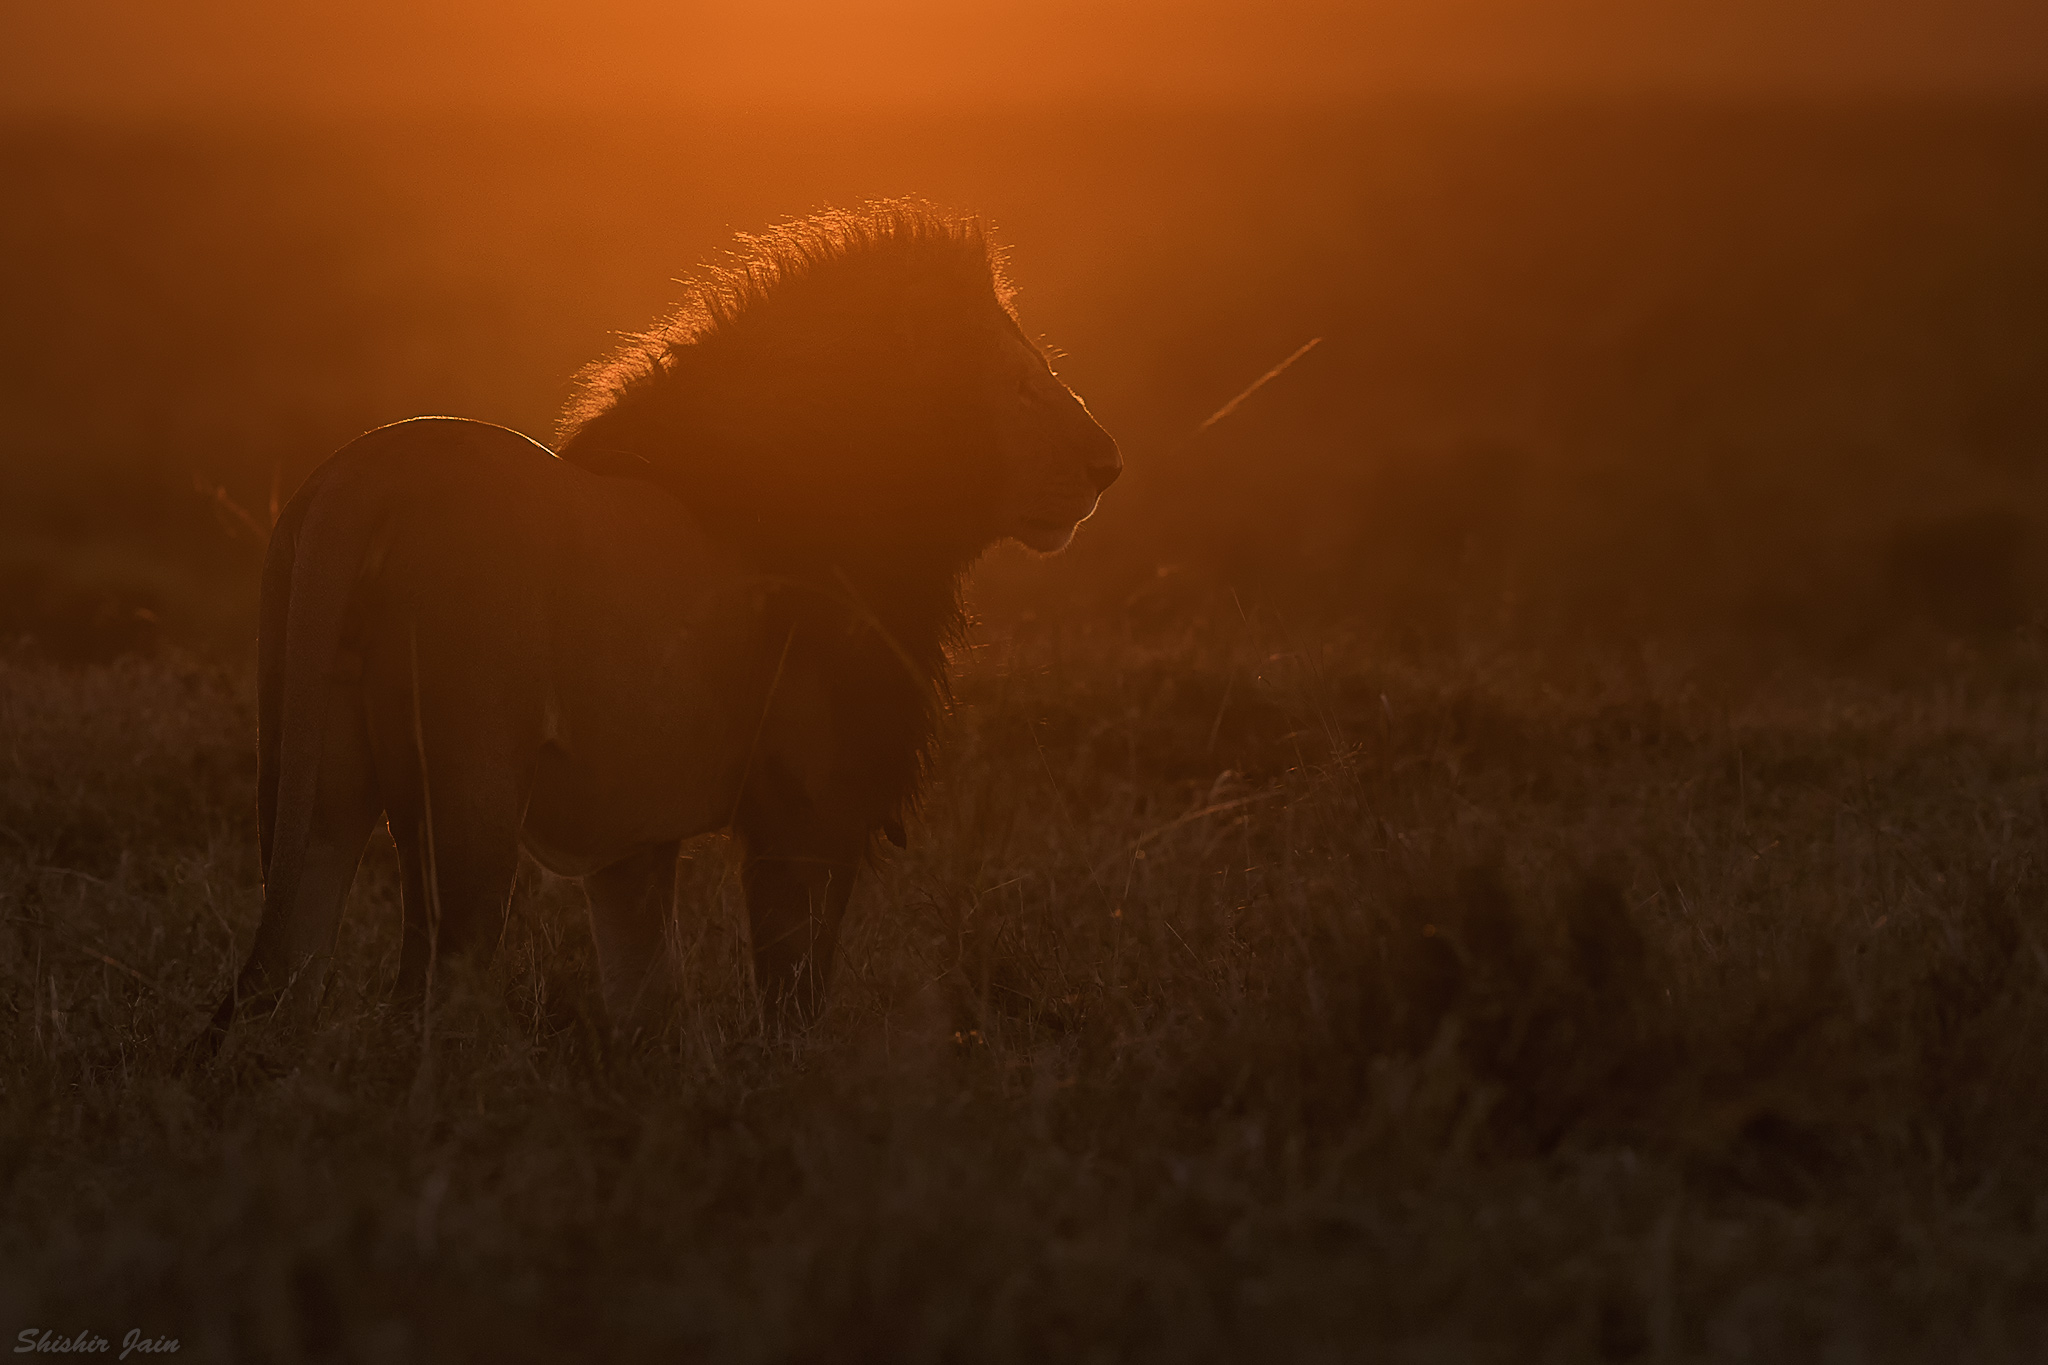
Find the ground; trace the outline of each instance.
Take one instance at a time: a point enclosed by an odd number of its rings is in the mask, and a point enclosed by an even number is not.
[[[693,849],[678,932],[693,989],[685,1018],[653,1047],[618,1047],[602,1029],[580,891],[530,870],[500,957],[424,1030],[386,1007],[399,938],[389,846],[365,864],[318,1036],[303,1042],[252,1034],[215,1067],[181,1070],[181,1055],[249,940],[256,912],[250,696],[233,672],[173,659],[79,667],[16,660],[2,671],[4,869],[6,1320],[176,1336],[197,1359],[950,1358],[2031,1359],[2048,1341],[2042,1022],[2048,959],[2036,924],[2045,818],[2037,652],[1955,650],[1916,681],[1746,675],[1648,653],[1559,670],[1534,659],[1415,657],[1391,666],[1341,635],[1304,643],[1249,618],[1175,636],[1074,628],[985,640],[964,655],[960,704],[925,818],[860,897],[828,1020],[808,1036],[766,1035],[754,1020],[731,870],[717,839]]]

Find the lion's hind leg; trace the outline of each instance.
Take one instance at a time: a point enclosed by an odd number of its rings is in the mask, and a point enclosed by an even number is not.
[[[216,1040],[238,1014],[245,1017],[283,1012],[295,1023],[309,1022],[316,1011],[349,889],[381,806],[361,700],[352,686],[337,680],[326,685],[311,814],[303,847],[274,849],[265,878],[263,911],[254,945],[233,989],[216,1012],[212,1032]]]
[[[628,1032],[646,1033],[658,1028],[676,1001],[678,987],[676,966],[667,931],[673,916],[679,841],[650,846],[584,878],[588,895],[605,1010],[613,1026]]]
[[[515,739],[496,725],[480,726],[430,708],[423,724],[416,720],[408,697],[373,722],[379,773],[400,866],[403,923],[397,996],[418,1004],[431,988],[438,994],[449,964],[465,961],[479,967],[491,961],[505,930],[519,860],[519,837],[530,770]]]
[[[393,803],[390,825],[400,862],[403,923],[398,996],[416,1003],[444,977],[450,963],[488,964],[505,930],[518,864],[518,810],[510,801],[460,806],[454,801]]]

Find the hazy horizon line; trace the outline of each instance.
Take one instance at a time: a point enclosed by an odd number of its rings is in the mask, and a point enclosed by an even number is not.
[[[710,95],[666,99],[384,100],[371,107],[322,100],[284,101],[246,98],[112,103],[93,101],[10,100],[0,94],[0,123],[137,126],[283,120],[304,126],[355,126],[423,121],[508,123],[637,119],[742,118],[771,123],[820,117],[931,118],[1139,116],[1157,114],[1303,116],[1369,114],[1377,110],[1503,113],[1632,107],[1672,111],[1732,112],[2027,111],[2048,107],[2048,82],[1997,87],[1934,84],[1823,89],[1752,85],[1733,87],[1622,84],[1468,88],[1423,85],[1309,93],[1155,91],[984,95],[964,99],[934,95],[878,99],[830,95],[807,99]]]

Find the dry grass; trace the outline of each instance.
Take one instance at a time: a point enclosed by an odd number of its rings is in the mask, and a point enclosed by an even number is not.
[[[372,850],[318,1036],[301,1046],[255,1034],[211,1071],[180,1075],[177,1056],[249,938],[256,910],[247,690],[200,667],[157,662],[76,670],[16,661],[0,672],[6,1057],[0,1152],[0,1323],[177,1335],[195,1359],[849,1358],[2032,1359],[2045,1344],[2042,849],[2048,821],[2034,647],[1955,656],[1917,685],[1804,674],[1741,682],[1652,655],[1560,670],[1500,655],[1383,663],[1338,637],[1292,649],[1280,631],[1241,622],[1193,638],[1137,638],[1108,626],[993,642],[969,658],[960,714],[924,829],[860,899],[828,1022],[811,1037],[765,1037],[750,1019],[739,911],[718,843],[695,850],[679,933],[693,987],[687,1014],[656,1048],[617,1050],[600,1029],[579,892],[535,875],[494,970],[449,1002],[426,1055],[412,1024],[383,1010],[398,939],[389,848]]]

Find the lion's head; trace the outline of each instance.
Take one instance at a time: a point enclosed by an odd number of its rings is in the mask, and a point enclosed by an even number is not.
[[[701,273],[673,318],[588,370],[564,421],[558,448],[572,462],[660,482],[703,511],[713,529],[746,541],[776,564],[829,561],[854,576],[879,562],[934,555],[957,569],[996,541],[1013,538],[1042,553],[1062,550],[1122,468],[1116,445],[1016,321],[1002,260],[980,220],[943,214],[917,202],[893,201],[809,217],[741,240],[732,263]]]
[[[1014,323],[996,344],[1000,355],[987,369],[987,428],[993,433],[995,463],[1003,473],[995,513],[997,537],[1016,539],[1035,551],[1052,554],[1068,546],[1079,524],[1093,514],[1101,494],[1121,475],[1122,463],[1116,443],[1088,412],[1079,397],[1057,378],[1040,348],[1030,343]]]
[[[732,262],[699,275],[675,316],[586,371],[560,431],[560,457],[600,472],[648,480],[678,496],[704,527],[753,561],[778,595],[774,610],[818,676],[829,677],[840,761],[867,789],[866,803],[894,822],[915,798],[946,696],[946,646],[961,630],[960,576],[981,552],[1007,538],[1049,554],[1065,547],[1121,468],[1116,446],[1017,323],[1002,265],[981,221],[899,201],[813,216],[740,241]]]

